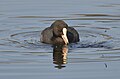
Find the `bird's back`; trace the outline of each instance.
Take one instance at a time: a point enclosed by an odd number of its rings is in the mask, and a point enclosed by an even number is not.
[[[68,27],[68,31],[67,36],[70,44],[71,43],[79,42],[79,35],[77,31],[72,27]]]
[[[40,41],[44,43],[51,44],[53,42],[51,40],[53,36],[53,30],[49,27],[45,29],[44,29],[41,34]]]

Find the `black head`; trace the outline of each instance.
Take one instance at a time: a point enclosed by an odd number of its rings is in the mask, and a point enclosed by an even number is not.
[[[61,36],[63,33],[63,28],[68,28],[68,26],[64,21],[60,20],[56,20],[51,26],[53,28],[53,32],[54,36]]]
[[[53,30],[53,40],[56,40],[52,42],[60,43],[59,42],[62,44],[64,43],[67,44],[68,43],[67,32],[68,25],[63,21],[61,20],[56,20],[51,26],[51,27]]]

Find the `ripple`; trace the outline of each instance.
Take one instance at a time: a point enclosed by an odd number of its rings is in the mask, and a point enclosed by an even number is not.
[[[74,14],[72,15],[77,15],[87,17],[102,17],[100,16],[107,17],[105,16],[112,17],[120,17],[119,15],[114,15],[104,14],[100,14],[96,13],[98,14]]]
[[[98,7],[116,7],[120,6],[120,4],[107,4],[103,5],[98,5]]]
[[[65,16],[64,17],[54,16],[53,16],[18,16],[14,17],[8,17],[11,18],[69,18]]]
[[[85,30],[81,30],[79,31],[80,35],[80,39],[85,39],[83,40],[82,40],[78,43],[76,44],[72,43],[74,44],[70,44],[70,48],[89,48],[87,47],[96,48],[102,48],[100,47],[105,48],[103,47],[107,48],[105,47],[109,48],[111,46],[106,47],[108,46],[104,45],[108,40],[112,39],[112,37],[108,35],[96,32]],[[11,45],[14,44],[18,46],[19,45],[25,48],[32,48],[30,49],[36,48],[34,49],[39,48],[41,48],[46,49],[50,47],[48,46],[52,47],[49,45],[45,45],[47,44],[40,43],[40,32],[38,31],[29,31],[31,32],[26,32],[16,33],[11,35],[11,39],[7,40],[7,41],[11,42]]]
[[[69,58],[68,62],[71,63],[79,63],[92,62],[103,62],[116,61],[120,61],[120,52],[116,52],[106,51],[98,51],[100,52],[94,51],[90,52],[90,50],[88,53],[84,52],[85,53],[74,53],[76,54],[72,53],[69,54]]]
[[[66,19],[68,18],[64,19],[60,19],[63,20],[97,20],[95,21],[99,20],[110,21],[108,20],[112,21],[111,20],[119,21],[120,19],[118,18],[100,18],[102,17],[98,18],[92,18],[94,17],[88,18],[89,17],[85,18],[70,18]],[[49,20],[42,20],[45,21],[54,21],[58,19],[51,19]]]

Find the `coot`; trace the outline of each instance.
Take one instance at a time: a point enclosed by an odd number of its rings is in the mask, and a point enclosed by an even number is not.
[[[41,32],[41,36],[40,41],[43,43],[55,45],[66,45],[66,44],[79,42],[79,35],[77,31],[72,27],[70,27],[62,20],[56,20],[51,26],[45,29]]]

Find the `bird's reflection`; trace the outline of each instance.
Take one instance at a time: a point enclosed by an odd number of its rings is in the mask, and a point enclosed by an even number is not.
[[[54,66],[59,69],[66,67],[62,65],[67,63],[67,57],[68,49],[67,45],[63,45],[65,46],[54,46],[53,51],[53,63],[57,65],[58,66]]]

